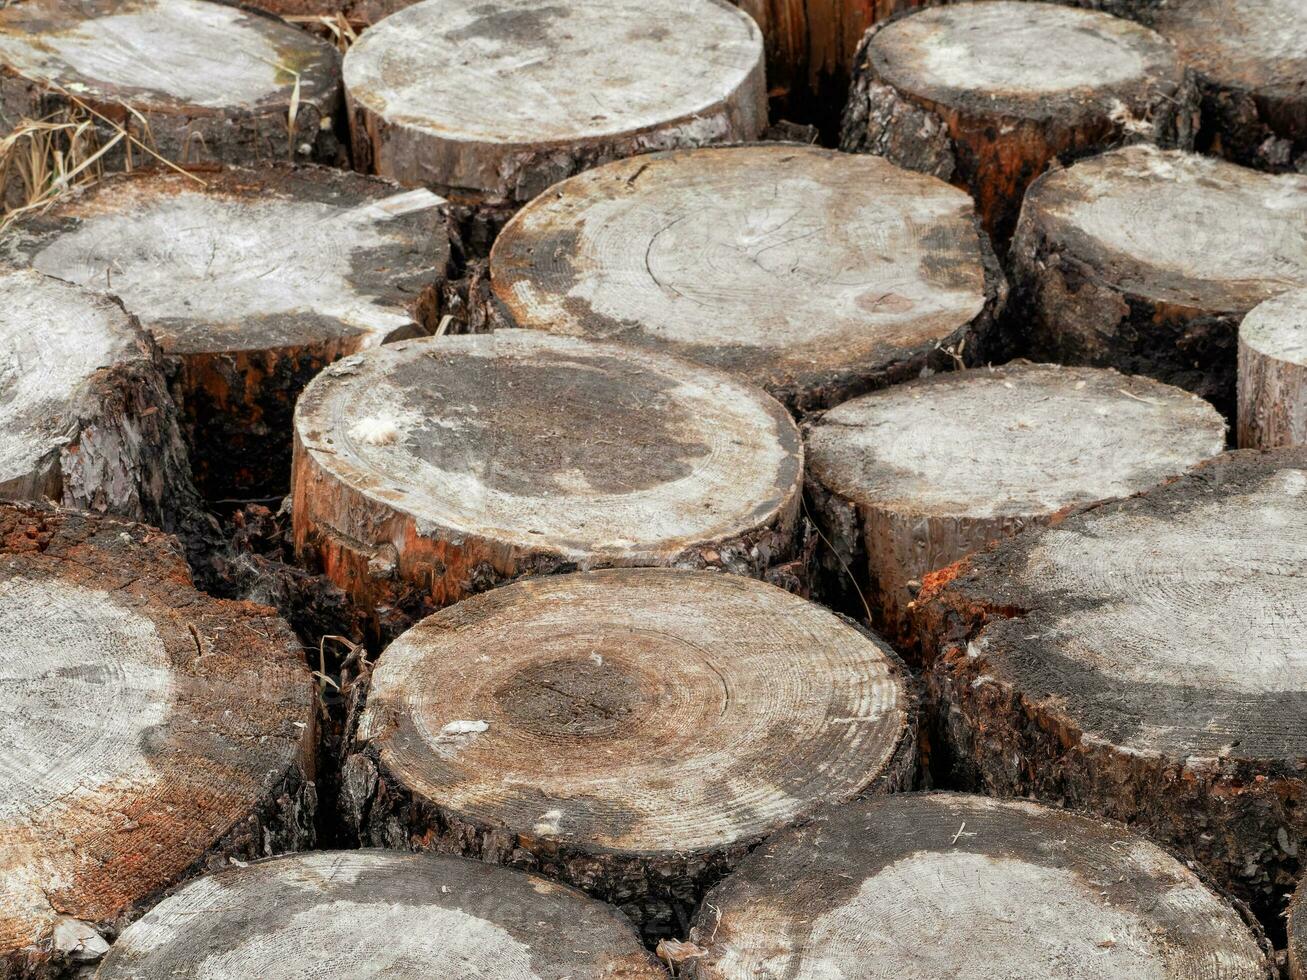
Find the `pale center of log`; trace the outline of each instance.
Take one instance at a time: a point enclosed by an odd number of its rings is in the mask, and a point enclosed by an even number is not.
[[[1290,291],[1268,300],[1255,308],[1245,317],[1240,326],[1239,336],[1242,343],[1267,357],[1307,368],[1307,289]]]
[[[654,698],[644,693],[641,674],[628,671],[611,653],[612,638],[598,634],[587,644],[574,635],[569,636],[558,646],[590,648],[583,655],[531,664],[505,682],[494,694],[503,712],[517,724],[540,735],[599,736],[611,735],[650,709]]]
[[[173,680],[168,653],[152,622],[104,591],[58,581],[11,578],[0,583],[0,819],[22,819],[56,802],[91,804],[97,791],[124,780],[136,783],[149,778],[151,764],[145,742],[151,729],[165,722],[171,710]]]

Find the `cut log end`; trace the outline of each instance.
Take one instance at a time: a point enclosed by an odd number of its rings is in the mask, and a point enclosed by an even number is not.
[[[1267,448],[1307,445],[1307,288],[1282,294],[1259,305],[1244,318],[1239,330],[1238,375],[1238,435],[1240,448]]]
[[[0,505],[0,672],[8,681],[3,687],[0,735],[6,763],[0,767],[0,967],[34,971],[96,957],[104,949],[101,933],[140,913],[142,903],[204,863],[304,846],[313,842],[312,769],[315,705],[311,680],[290,630],[265,607],[210,599],[191,589],[188,569],[167,536],[142,526],[66,512]]]
[[[663,152],[616,162],[573,177],[523,209],[497,239],[491,261],[494,294],[513,325],[594,339],[614,338],[668,351],[724,369],[762,386],[793,407],[814,409],[941,365],[948,346],[963,357],[981,352],[991,317],[1005,294],[997,270],[988,276],[969,198],[935,179],[897,169],[880,158],[778,144]]]
[[[1259,935],[1193,873],[1161,849],[1121,827],[1030,804],[946,794],[888,796],[842,808],[766,843],[706,899],[692,933],[703,954],[689,961],[693,980],[747,980],[762,976],[853,976],[871,961],[884,976],[954,977],[969,980],[992,977],[1072,977],[1083,980],[1130,977],[1268,980],[1274,974]]]
[[[942,375],[867,395],[834,408],[810,431],[809,480],[816,485],[817,513],[827,541],[838,542],[836,565],[859,569],[885,630],[906,639],[908,606],[925,575],[1034,522],[1044,522],[1066,507],[1137,493],[1223,451],[1226,425],[1211,405],[1188,393],[1157,382],[1093,368],[1066,368],[1017,362],[1003,367]]]
[[[413,847],[457,847],[478,856],[536,868],[626,906],[654,934],[674,924],[671,906],[685,906],[750,845],[826,803],[845,801],[864,791],[909,786],[914,764],[914,703],[905,672],[888,647],[832,613],[767,584],[721,573],[650,569],[622,569],[531,580],[470,599],[427,619],[389,646],[377,666],[357,739],[381,775],[375,798],[357,809],[365,841]]]
[[[757,575],[792,552],[803,454],[796,427],[779,403],[717,372],[644,351],[529,331],[501,330],[490,334],[435,338],[394,344],[340,361],[309,385],[297,408],[293,504],[296,548],[316,552],[337,583],[370,604],[384,604],[405,588],[422,593],[431,605],[443,605],[525,572],[610,565],[717,565]]]
[[[596,163],[645,150],[758,137],[767,123],[761,35],[752,20],[722,0],[622,0],[603,4],[573,0],[542,6],[534,0],[501,0],[469,6],[458,0],[429,0],[386,18],[351,48],[343,67],[356,155],[381,174],[432,187],[471,203],[498,204],[525,202],[556,181]]]
[[[343,980],[378,976],[495,977],[505,980],[552,980],[559,977],[583,977],[598,980],[654,980],[665,975],[620,914],[573,890],[530,875],[452,857],[364,850],[305,854],[267,860],[198,880],[171,896],[122,934],[97,974],[104,980],[193,980],[213,976],[254,976],[277,980],[323,974]]]

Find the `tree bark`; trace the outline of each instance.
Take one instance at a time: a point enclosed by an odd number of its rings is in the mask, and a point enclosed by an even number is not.
[[[454,852],[541,872],[622,907],[650,941],[682,932],[702,892],[763,838],[827,805],[868,792],[910,788],[915,772],[915,700],[907,670],[882,641],[816,605],[754,580],[715,573],[651,569],[622,569],[533,580],[491,591],[430,617],[391,645],[376,666],[343,783],[346,815],[368,845]]]
[[[1242,448],[1270,448],[1307,445],[1307,293],[1307,289],[1288,292],[1262,303],[1247,315],[1240,326],[1238,354],[1238,445]]]
[[[310,846],[314,839],[315,698],[312,681],[291,630],[266,607],[213,599],[195,591],[175,540],[153,529],[117,520],[24,505],[0,505],[0,635],[0,669],[6,677],[0,723],[9,761],[0,776],[0,860],[6,886],[0,890],[0,975],[59,977],[102,954],[105,942],[168,888],[198,872],[244,858]]]
[[[1050,4],[1003,1],[935,8],[871,29],[856,53],[852,86],[842,125],[841,149],[883,155],[899,165],[951,181],[973,194],[984,226],[1000,255],[1005,255],[1028,185],[1051,165],[1138,140],[1190,149],[1197,118],[1197,90],[1169,43],[1147,28],[1100,13]]]
[[[1307,980],[1307,889],[1300,883],[1290,904],[1288,919],[1288,967],[1291,980]]]

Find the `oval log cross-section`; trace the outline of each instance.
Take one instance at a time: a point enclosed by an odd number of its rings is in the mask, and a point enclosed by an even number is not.
[[[74,508],[114,514],[175,530],[198,506],[176,408],[168,391],[158,348],[116,301],[30,270],[0,271],[0,500],[53,500]]]
[[[1103,13],[1050,4],[995,0],[926,10],[872,29],[856,54],[854,80],[843,120],[841,145],[844,150],[877,153],[900,165],[948,179],[973,193],[985,227],[1002,253],[1011,235],[1027,185],[1054,161],[1106,149],[1127,140],[1146,140],[1184,148],[1192,146],[1198,95],[1170,44],[1148,28]]]
[[[1202,93],[1203,118],[1198,148],[1219,153],[1242,164],[1277,170],[1303,169],[1307,164],[1307,47],[1302,40],[1307,33],[1307,6],[1298,0],[1186,0],[1182,3],[1162,3],[1144,17],[1164,36],[1174,43],[1183,61],[1197,73]]]
[[[1138,493],[1224,450],[1226,425],[1210,404],[1189,393],[1145,378],[1123,376],[1112,370],[1015,363],[1006,366],[939,375],[854,399],[827,413],[808,435],[808,487],[826,546],[823,562],[837,596],[856,584],[869,601],[878,628],[912,646],[908,609],[925,575],[1031,523],[1047,521],[1065,507]]]
[[[877,798],[839,808],[764,844],[710,895],[698,914],[686,975],[689,980],[777,980],[781,978],[890,977],[906,980],[1024,978],[1075,980],[1270,980],[1275,974],[1260,935],[1196,875],[1160,848],[1120,826],[1023,802],[948,794],[903,794]]]
[[[278,167],[261,170],[230,169],[195,180],[175,173],[118,177],[75,195],[16,227],[0,250],[11,264],[28,264],[47,274],[118,295],[180,367],[173,386],[189,430],[198,483],[209,497],[260,497],[286,492],[294,401],[310,377],[335,358],[387,341],[427,333],[435,326],[439,289],[449,257],[447,222],[440,199],[424,190],[403,191],[388,182],[327,169]]]
[[[1028,193],[1011,252],[1014,318],[1030,330],[1029,345],[1034,356],[1058,362],[1110,366],[1131,374],[1146,374],[1201,394],[1231,419],[1235,408],[1237,327],[1244,315],[1260,302],[1290,288],[1307,285],[1307,175],[1266,175],[1207,157],[1137,145],[1107,153],[1038,179]]]
[[[975,226],[974,210],[967,196],[937,180],[899,169],[876,157],[847,155],[817,148],[770,144],[674,151],[618,161],[567,180],[521,210],[497,240],[490,260],[494,294],[508,319],[517,326],[656,347],[728,370],[800,410],[834,404],[854,394],[952,364],[945,347],[966,358],[982,357],[992,320],[1007,294],[1004,280]]]
[[[275,160],[335,159],[342,151],[330,127],[340,102],[341,58],[330,45],[275,19],[233,4],[183,0],[28,0],[0,11],[0,121],[7,130],[23,118],[40,119],[61,108],[95,112],[131,133],[140,146],[116,146],[117,157],[143,162],[148,146],[170,161],[188,164],[209,162],[240,163]],[[105,142],[115,135],[111,127],[101,126]]]
[[[1133,498],[1099,506],[964,560],[924,591],[916,606],[917,630],[934,662],[928,679],[961,784],[976,783],[998,794],[1032,794],[1076,803],[1139,827],[1208,869],[1220,883],[1251,901],[1265,922],[1280,914],[1307,845],[1307,599],[1307,450],[1225,453],[1183,477]]]
[[[264,980],[294,980],[315,975],[341,980],[406,980],[495,978],[499,980],[658,980],[667,976],[639,942],[628,921],[612,909],[574,890],[531,875],[455,857],[366,850],[311,853],[275,858],[223,871],[189,884],[130,927],[114,945],[97,974],[98,980],[202,980],[220,977],[258,977]]]
[[[797,430],[780,403],[715,371],[635,348],[516,330],[433,338],[391,345],[337,362],[308,386],[296,410],[292,491],[294,543],[300,556],[315,554],[330,577],[366,609],[411,602],[418,611],[443,606],[522,574],[616,565],[710,565],[759,576],[794,556],[803,451]]]
[[[1290,291],[1268,300],[1253,309],[1244,319],[1239,329],[1238,374],[1238,439],[1240,448],[1266,448],[1307,445],[1307,288]]]
[[[718,573],[660,569],[618,569],[533,579],[477,596],[428,618],[392,643],[378,662],[343,784],[347,815],[372,845],[461,851],[484,860],[541,871],[623,907],[650,940],[678,930],[704,890],[763,837],[808,815],[821,803],[842,802],[862,792],[910,787],[915,765],[915,702],[906,671],[884,643],[817,605],[755,580]]]
[[[312,681],[290,628],[265,606],[213,599],[195,591],[174,539],[144,526],[71,512],[0,504],[0,886],[0,976],[55,976],[103,953],[105,940],[159,893],[199,867],[307,846],[313,843],[315,703]]]
[[[402,182],[429,186],[459,204],[512,207],[531,199],[553,183],[592,165],[647,150],[758,137],[767,124],[761,36],[754,21],[722,0],[496,0],[472,4],[457,0],[426,0],[386,18],[360,38],[345,58],[344,73],[356,162]]]

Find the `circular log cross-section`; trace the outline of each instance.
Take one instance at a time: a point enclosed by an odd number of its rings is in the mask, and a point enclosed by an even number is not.
[[[909,788],[915,768],[915,703],[906,670],[882,642],[817,605],[756,580],[719,573],[661,569],[619,569],[533,579],[477,596],[426,619],[389,646],[375,667],[353,754],[344,771],[345,810],[367,844],[445,850],[543,872],[624,908],[650,940],[680,931],[701,894],[761,839],[827,803],[845,802],[861,792]]]
[[[1037,359],[1114,367],[1131,374],[1146,374],[1202,395],[1231,419],[1235,411],[1237,327],[1245,314],[1260,302],[1290,288],[1307,285],[1307,175],[1266,175],[1209,157],[1137,146],[1110,152],[1040,178],[1029,190],[1011,251],[1012,311],[1029,331],[1029,348]]]
[[[41,119],[58,109],[99,114],[132,135],[142,146],[116,146],[116,158],[149,162],[146,146],[175,163],[249,163],[273,160],[335,159],[342,151],[330,127],[340,102],[341,59],[332,46],[271,17],[231,4],[184,0],[28,0],[0,9],[0,121],[7,131],[24,118]],[[102,142],[115,137],[113,127],[100,125]]]
[[[1238,443],[1241,448],[1267,448],[1307,445],[1307,288],[1290,291],[1268,300],[1253,309],[1244,319],[1239,329],[1238,374]]]
[[[751,19],[722,0],[563,0],[543,5],[536,0],[426,0],[390,16],[365,33],[346,55],[344,73],[356,162],[402,182],[429,186],[460,205],[512,207],[532,198],[554,183],[589,166],[648,150],[756,138],[768,124],[761,35]]]
[[[904,794],[881,797],[842,807],[766,843],[743,862],[736,873],[711,892],[698,914],[685,976],[690,980],[759,980],[763,978],[880,977],[965,980],[1003,978],[1062,978],[1066,980],[1271,980],[1275,973],[1260,936],[1189,868],[1124,827],[1028,803],[949,794]]]
[[[808,435],[808,484],[828,552],[822,560],[829,577],[847,584],[849,573],[869,602],[878,628],[912,646],[908,609],[925,575],[1031,523],[1045,522],[1069,506],[1130,495],[1182,472],[1225,449],[1225,423],[1212,406],[1194,395],[1146,378],[1122,376],[1113,370],[1019,363],[940,375],[850,400],[826,414]]]
[[[981,356],[994,314],[1006,296],[1005,283],[976,228],[973,206],[965,194],[935,179],[899,169],[877,157],[848,155],[811,147],[768,145],[674,151],[615,162],[566,180],[519,212],[497,239],[491,258],[492,289],[502,311],[515,326],[657,347],[720,368],[760,385],[797,410],[821,407],[952,362],[945,347],[962,357]]]
[[[1307,598],[1307,450],[1224,453],[1179,479],[1127,500],[1104,504],[961,561],[924,590],[914,614],[932,669],[927,677],[960,785],[977,783],[998,795],[1030,795],[1077,804],[1131,824],[1208,868],[1220,883],[1250,901],[1267,922],[1281,913],[1283,894],[1295,884],[1307,840]]]
[[[654,980],[667,977],[620,913],[568,888],[531,875],[453,857],[366,850],[292,855],[225,870],[194,882],[168,898],[126,930],[106,956],[97,980],[199,980],[218,977],[293,980],[316,975],[344,980],[387,977],[408,980],[423,978],[522,980]]]
[[[417,611],[446,605],[520,575],[615,565],[717,566],[760,577],[793,557],[802,477],[802,445],[795,425],[778,402],[715,371],[637,349],[516,329],[487,334],[450,336],[394,344],[340,361],[311,382],[296,408],[293,489],[294,548],[302,556],[315,552],[329,576],[366,608],[411,604]]]
[[[0,271],[0,458],[0,498],[12,500],[52,500],[74,508],[118,515],[173,530],[198,506],[175,406],[168,391],[157,347],[117,302],[31,270]]]
[[[1307,6],[1299,0],[1187,0],[1160,5],[1146,17],[1161,34],[1174,43],[1183,61],[1196,72],[1202,95],[1202,126],[1199,133],[1199,148],[1216,152],[1245,165],[1277,170],[1303,169],[1307,164],[1307,46],[1301,42],[1307,31]]]
[[[105,938],[144,910],[143,905],[199,867],[309,846],[313,843],[315,706],[313,683],[290,628],[265,606],[213,599],[196,591],[173,538],[144,526],[70,512],[0,504],[0,870],[0,976],[56,976],[104,952]]]
[[[261,497],[286,492],[294,402],[307,380],[336,358],[386,341],[423,334],[435,327],[439,289],[449,255],[447,221],[440,199],[425,190],[402,191],[389,182],[322,168],[272,167],[258,172],[233,168],[195,180],[176,173],[119,177],[61,200],[57,206],[20,224],[0,248],[7,260],[120,297],[179,367],[173,388],[189,429],[198,484],[211,497]]]
[[[1057,159],[1095,152],[1133,139],[1186,148],[1191,146],[1198,99],[1172,46],[1148,28],[1106,14],[1050,4],[996,0],[926,10],[872,29],[856,55],[854,80],[842,127],[841,145],[844,150],[877,153],[900,165],[951,180],[973,194],[984,225],[1001,252],[1006,250],[1028,184]]]

